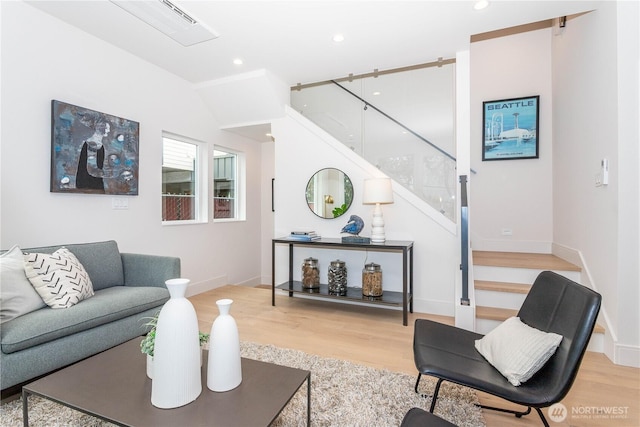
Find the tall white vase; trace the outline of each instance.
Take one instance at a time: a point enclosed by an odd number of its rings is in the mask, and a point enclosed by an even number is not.
[[[193,306],[185,297],[185,293],[189,279],[172,279],[165,282],[170,294],[170,299],[164,305],[158,317],[154,347],[153,376],[151,398],[151,403],[156,407],[165,409],[174,408],[185,405],[193,401],[201,394],[202,390],[198,320]]]
[[[211,328],[208,360],[207,387],[214,392],[222,392],[231,390],[239,386],[242,381],[241,359],[240,352],[240,345],[238,329],[235,320],[229,313],[233,300],[229,299],[221,299],[216,302],[219,310],[219,315],[215,320]]]

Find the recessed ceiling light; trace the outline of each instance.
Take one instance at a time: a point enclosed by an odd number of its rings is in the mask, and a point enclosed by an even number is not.
[[[372,94],[375,96],[377,96],[381,94],[382,93],[378,91],[374,91]]]
[[[239,58],[237,58],[233,60],[233,63],[236,65],[241,65],[243,64],[243,60]]]
[[[343,34],[335,34],[333,37],[333,41],[339,43],[344,41],[344,37]]]
[[[473,7],[474,7],[475,10],[480,10],[484,9],[489,6],[489,1],[487,0],[479,0],[475,2]]]

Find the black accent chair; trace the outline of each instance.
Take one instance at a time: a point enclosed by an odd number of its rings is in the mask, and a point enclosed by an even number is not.
[[[479,405],[483,408],[511,413],[519,418],[530,413],[532,407],[536,409],[545,426],[549,425],[541,409],[561,401],[566,395],[572,386],[595,325],[601,302],[601,295],[554,272],[544,271],[537,277],[518,314],[522,322],[536,329],[559,334],[564,337],[555,353],[543,367],[528,381],[517,387],[511,385],[503,375],[483,358],[473,344],[484,335],[451,326],[423,319],[416,319],[413,344],[415,365],[419,373],[415,386],[416,394],[422,374],[437,378],[430,409],[433,413],[441,383],[447,381],[481,391],[527,407],[525,412]]]
[[[425,426],[434,427],[456,427],[455,425],[435,415],[420,408],[414,407],[409,410],[405,415],[401,423],[400,427],[427,427]]]

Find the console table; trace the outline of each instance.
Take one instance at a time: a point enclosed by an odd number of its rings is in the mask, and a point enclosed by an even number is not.
[[[379,244],[373,243],[369,244],[361,243],[344,243],[338,238],[325,238],[314,241],[298,241],[285,237],[272,239],[272,306],[275,306],[275,292],[277,288],[288,292],[290,297],[297,293],[303,294],[307,297],[323,299],[334,299],[354,301],[368,305],[379,306],[384,305],[402,307],[403,313],[403,325],[408,326],[408,312],[413,312],[413,241],[389,241]],[[402,285],[402,292],[387,291],[383,289],[383,296],[376,298],[363,296],[361,287],[348,286],[346,296],[330,295],[327,284],[321,284],[319,289],[308,289],[303,287],[301,281],[293,281],[293,255],[295,246],[302,247],[311,247],[315,249],[343,249],[378,252],[391,252],[402,253],[403,272]],[[277,244],[286,244],[289,248],[289,280],[279,285],[275,284],[276,248]]]

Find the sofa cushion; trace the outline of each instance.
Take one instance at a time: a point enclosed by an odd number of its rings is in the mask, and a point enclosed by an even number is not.
[[[124,285],[124,275],[122,261],[116,241],[105,241],[99,242],[63,245],[24,249],[24,252],[34,252],[47,253],[51,254],[61,247],[64,246],[74,254],[83,265],[92,281],[94,291],[113,286],[120,286]]]
[[[22,315],[39,309],[45,306],[45,303],[35,290],[27,278],[25,273],[24,258],[23,253],[17,245],[8,251],[0,256],[0,323],[7,321]]]
[[[87,298],[91,297],[94,293],[91,281],[85,269],[75,256],[67,249],[63,247],[51,254],[31,253],[25,256],[25,272],[28,279],[47,305],[53,308],[68,308]]]
[[[16,318],[3,324],[1,331],[1,349],[3,353],[11,353],[51,341],[64,336],[79,332],[158,307],[158,311],[169,298],[169,294],[167,288],[153,287],[133,287],[117,286],[96,291],[93,297],[64,310],[57,310],[47,307]],[[140,320],[140,334],[144,333],[144,320]]]

